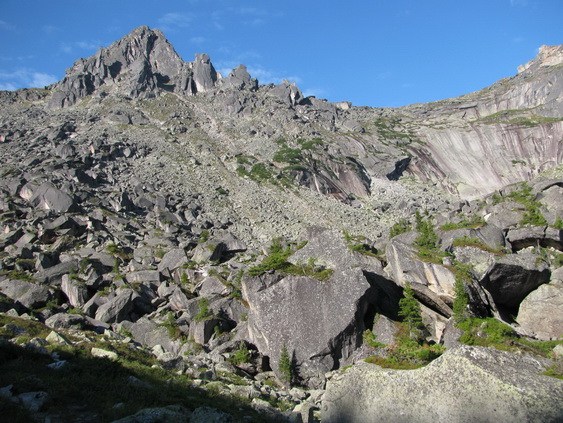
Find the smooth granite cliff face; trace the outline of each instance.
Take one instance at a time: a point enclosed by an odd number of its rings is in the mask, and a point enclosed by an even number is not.
[[[481,91],[458,98],[425,105],[412,106],[406,109],[423,118],[417,132],[423,145],[412,145],[407,148],[415,158],[411,169],[412,173],[425,179],[433,180],[465,198],[475,198],[520,180],[528,180],[545,170],[561,164],[563,160],[563,46],[549,47],[543,46],[537,58],[526,65],[518,75],[503,80]]]

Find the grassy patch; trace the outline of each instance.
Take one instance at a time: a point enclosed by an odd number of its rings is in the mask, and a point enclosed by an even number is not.
[[[458,328],[464,331],[459,342],[469,345],[492,347],[500,350],[509,351],[516,351],[523,352],[542,357],[554,358],[552,351],[556,346],[563,343],[563,341],[540,341],[519,336],[511,327],[500,321],[494,318],[469,318],[457,324]]]
[[[419,368],[426,365],[441,355],[446,350],[443,346],[436,344],[430,344],[411,339],[409,334],[409,330],[406,325],[401,323],[398,332],[395,343],[386,347],[385,356],[377,355],[371,356],[365,359],[366,362],[379,365],[380,367],[401,370],[409,370]]]
[[[364,345],[365,344],[373,348],[384,348],[386,344],[380,343],[382,342],[377,341],[376,335],[371,330],[367,329],[362,333]]]
[[[418,235],[414,243],[418,251],[418,256],[421,260],[437,264],[442,264],[443,259],[446,255],[446,253],[438,248],[438,242],[439,238],[434,230],[434,226],[429,218],[425,219],[417,210],[415,217],[416,221],[416,228]]]
[[[526,127],[533,127],[544,124],[554,123],[563,120],[562,118],[556,117],[549,117],[532,114],[524,110],[509,109],[509,110],[500,111],[490,115],[478,119],[479,122],[487,124],[501,124],[499,123],[509,124]]]
[[[229,362],[234,365],[237,366],[244,363],[248,363],[251,358],[251,353],[243,341],[239,345],[238,349],[233,352],[229,358]]]
[[[456,260],[449,270],[452,270],[455,276],[455,282],[454,287],[455,297],[453,303],[453,317],[456,324],[463,321],[469,317],[468,307],[469,303],[469,297],[465,289],[466,285],[472,281],[472,265],[462,263]]]
[[[479,346],[492,347],[503,350],[508,350],[511,345],[512,340],[516,339],[517,335],[511,327],[500,321],[494,318],[468,318],[461,322],[456,326],[464,332],[460,338],[460,342],[467,345],[474,345]]]
[[[491,253],[496,255],[500,255],[505,253],[504,249],[500,248],[495,248],[490,246],[486,244],[478,238],[474,237],[464,236],[463,237],[455,238],[452,244],[455,247],[472,247],[480,249]]]
[[[300,149],[291,148],[285,144],[274,154],[273,159],[274,161],[279,162],[293,164],[298,164],[303,161],[303,157]]]
[[[9,271],[0,271],[0,275],[2,275],[6,276],[10,279],[14,280],[18,280],[32,283],[36,281],[35,280],[32,275],[24,271],[20,270],[13,270]]]
[[[470,218],[464,217],[457,222],[450,222],[443,225],[439,228],[445,231],[460,229],[472,229],[481,227],[485,225],[485,221],[482,216],[474,215]]]
[[[401,144],[408,144],[413,141],[418,141],[416,134],[412,131],[404,126],[399,118],[379,118],[374,121],[375,128],[379,137],[385,141],[394,140]]]
[[[181,331],[177,323],[173,312],[169,311],[166,316],[166,320],[161,325],[166,328],[169,335],[173,340],[182,339],[186,337]]]
[[[366,243],[366,237],[361,235],[352,235],[344,230],[343,235],[346,242],[349,250],[368,256],[380,259],[382,259],[380,252],[376,249]]]
[[[249,175],[249,177],[257,182],[261,182],[270,180],[274,177],[272,173],[267,165],[263,163],[257,163],[252,166]]]
[[[551,366],[546,370],[542,373],[544,375],[557,378],[558,379],[563,380],[563,373],[560,367],[561,366],[554,365],[552,366]]]
[[[106,247],[107,252],[115,257],[119,257],[121,259],[125,261],[131,259],[131,255],[125,251],[122,247],[120,247],[114,243],[109,243]]]
[[[532,189],[528,183],[525,182],[520,185],[519,189],[513,191],[506,196],[508,198],[524,206],[525,210],[523,217],[520,223],[522,225],[543,226],[547,226],[547,221],[541,213],[541,204],[532,193]]]
[[[207,298],[203,297],[198,302],[198,312],[194,317],[194,321],[199,322],[200,322],[211,319],[213,317],[213,313],[211,309],[210,311],[209,305],[209,301]]]
[[[260,264],[249,268],[248,273],[251,277],[259,276],[270,271],[277,271],[284,274],[299,276],[307,276],[322,281],[326,281],[331,277],[333,270],[315,264],[315,260],[311,257],[307,264],[294,264],[287,261],[294,252],[291,247],[291,245],[283,246],[280,239],[274,239],[269,249],[268,255],[264,258]]]

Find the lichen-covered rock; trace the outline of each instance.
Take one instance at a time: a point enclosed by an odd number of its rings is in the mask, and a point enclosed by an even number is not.
[[[560,339],[563,338],[563,281],[558,280],[554,280],[547,284],[542,285],[526,296],[520,305],[518,315],[516,319],[520,326],[519,330],[529,336],[544,340]]]
[[[539,423],[562,421],[563,407],[560,400],[563,395],[563,381],[541,375],[545,368],[545,364],[530,356],[513,354],[486,348],[464,346],[446,351],[442,356],[423,368],[409,371],[384,369],[372,364],[364,363],[353,367],[335,376],[328,382],[322,405],[322,421],[327,423],[379,421],[383,422],[454,423],[490,422]]]

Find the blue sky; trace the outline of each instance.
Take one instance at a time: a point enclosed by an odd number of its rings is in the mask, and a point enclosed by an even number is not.
[[[92,55],[99,47],[108,45],[136,27],[144,24],[162,30],[184,60],[193,60],[194,53],[207,52],[218,71],[227,72],[242,62],[261,83],[278,83],[284,79],[295,81],[304,93],[333,101],[350,100],[356,105],[397,106],[452,97],[483,88],[502,78],[516,74],[516,67],[532,59],[541,44],[563,44],[563,0],[475,0],[466,2],[449,0],[365,0],[361,1],[305,0],[182,0],[155,1],[141,0],[99,0],[92,2],[72,0],[0,0],[0,89],[43,86],[60,79],[76,59]]]

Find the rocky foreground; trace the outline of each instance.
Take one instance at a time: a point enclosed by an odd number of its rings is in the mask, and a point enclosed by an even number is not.
[[[44,89],[1,92],[0,139],[0,407],[12,421],[357,421],[554,422],[563,419],[562,397],[563,197],[562,48],[547,47],[517,75],[465,97],[398,109],[370,109],[303,96],[295,84],[261,85],[241,66],[221,78],[205,54],[185,63],[160,32],[141,27],[92,57],[77,61],[62,81]]]

